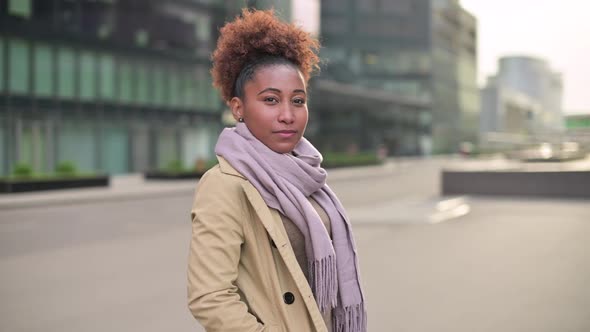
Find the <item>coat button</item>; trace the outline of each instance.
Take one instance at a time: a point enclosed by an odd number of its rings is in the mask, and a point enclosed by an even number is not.
[[[286,292],[283,296],[284,300],[285,303],[289,305],[295,302],[295,298],[294,294],[290,292]]]

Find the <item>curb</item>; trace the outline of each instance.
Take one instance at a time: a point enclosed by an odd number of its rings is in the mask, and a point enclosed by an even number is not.
[[[77,194],[72,192],[64,193],[54,193],[40,197],[9,197],[4,199],[0,196],[0,211],[16,209],[66,205],[77,204],[88,204],[102,202],[108,202],[134,200],[162,197],[163,195],[170,196],[192,195],[194,192],[194,186],[189,187],[174,188],[169,188],[156,190],[125,192],[106,192]]]

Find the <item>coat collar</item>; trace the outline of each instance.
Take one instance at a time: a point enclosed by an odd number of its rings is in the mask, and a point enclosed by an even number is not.
[[[229,164],[229,162],[222,157],[218,155],[217,154],[218,163],[219,161],[220,170],[222,173],[239,177],[245,179],[247,178],[237,171],[234,167]]]

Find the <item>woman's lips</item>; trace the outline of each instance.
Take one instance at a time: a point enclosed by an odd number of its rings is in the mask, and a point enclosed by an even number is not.
[[[275,133],[282,138],[290,138],[296,135],[297,132],[293,130],[282,130],[280,131],[276,131]]]

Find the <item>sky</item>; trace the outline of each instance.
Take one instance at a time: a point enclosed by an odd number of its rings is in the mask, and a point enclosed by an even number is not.
[[[509,55],[530,55],[546,59],[554,70],[562,73],[564,86],[563,109],[565,114],[590,113],[590,0],[460,0],[462,6],[478,18],[478,47],[479,57],[478,61],[480,85],[484,83],[487,76],[495,74],[497,70],[497,61],[499,57]]]

